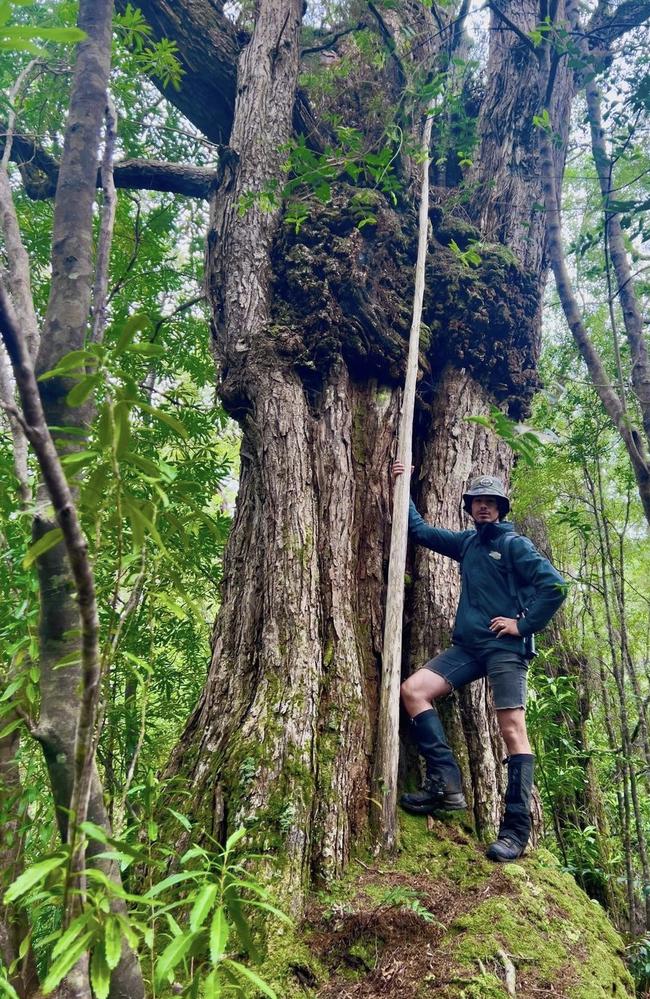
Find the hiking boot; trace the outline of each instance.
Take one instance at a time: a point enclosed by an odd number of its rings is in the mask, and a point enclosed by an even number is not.
[[[431,708],[420,713],[411,720],[410,735],[419,752],[425,760],[427,777],[442,778],[444,782],[455,790],[461,791],[461,773],[452,751],[447,741],[445,732],[440,717],[435,709]]]
[[[402,795],[400,805],[406,810],[414,814],[433,814],[437,812],[463,810],[467,808],[467,804],[461,789],[451,789],[441,777],[428,776],[423,783],[422,790]]]
[[[508,782],[505,799],[505,812],[500,827],[497,840],[489,846],[485,856],[496,862],[506,862],[515,860],[523,854],[527,844],[531,828],[530,805],[533,783],[535,757],[530,754],[516,754],[508,758]]]
[[[525,849],[525,845],[522,846],[519,842],[508,836],[500,836],[497,840],[489,846],[486,852],[487,858],[493,861],[505,863],[514,861],[522,855]]]

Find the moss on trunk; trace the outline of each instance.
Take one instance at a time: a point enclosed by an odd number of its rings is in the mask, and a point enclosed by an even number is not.
[[[416,222],[414,212],[397,212],[379,194],[374,208],[376,223],[359,228],[354,189],[341,184],[329,205],[312,204],[311,214],[298,233],[286,226],[280,231],[273,253],[273,287],[271,337],[280,355],[292,364],[308,391],[316,398],[342,358],[354,378],[364,381],[373,376],[387,386],[403,382],[412,306],[411,277],[415,262]],[[525,413],[538,382],[536,368],[538,348],[539,276],[527,273],[507,246],[482,242],[479,231],[449,211],[438,208],[432,215],[432,238],[429,244],[420,362],[419,401],[427,408],[443,370],[450,364],[470,370],[516,418]],[[471,265],[462,253],[471,246],[475,255]]]

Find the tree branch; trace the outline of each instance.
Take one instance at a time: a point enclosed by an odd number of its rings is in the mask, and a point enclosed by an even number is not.
[[[603,203],[605,222],[606,247],[611,251],[611,259],[615,271],[623,319],[630,351],[632,383],[640,408],[646,438],[650,446],[650,367],[643,326],[643,318],[636,295],[629,261],[625,246],[620,215],[610,210],[611,188],[611,162],[606,147],[602,123],[600,90],[592,79],[586,86],[587,107],[592,140],[592,147]]]
[[[22,405],[22,417],[23,429],[35,452],[63,537],[77,592],[82,635],[81,642],[82,667],[84,676],[83,698],[91,703],[96,696],[98,685],[98,642],[99,626],[93,577],[87,550],[87,543],[80,526],[73,498],[47,424],[33,366],[26,343],[4,285],[0,281],[0,331],[11,362]]]
[[[376,5],[369,0],[368,4],[368,8],[377,22],[381,34],[394,62],[395,62],[401,87],[405,86],[408,76],[398,53],[396,43],[392,33]]]
[[[360,23],[333,33],[329,33],[323,44],[317,46],[307,47],[301,50],[301,58],[306,55],[328,50],[333,49],[338,41],[342,38],[360,29],[364,26]]]
[[[606,3],[598,6],[587,27],[587,34],[591,36],[589,43],[591,48],[601,44],[606,49],[617,39],[628,31],[645,23],[650,17],[650,2],[646,0],[626,0],[609,16],[605,16]]]
[[[141,159],[132,159],[114,163],[113,170],[115,187],[119,189],[139,189],[181,194],[186,196],[207,199],[221,181],[223,166],[204,167]],[[59,162],[28,136],[15,133],[12,138],[10,159],[18,164],[26,192],[32,200],[44,200],[54,197],[59,175]],[[0,123],[0,151],[4,151],[7,126]],[[234,155],[226,146],[220,150],[220,157],[224,162]],[[98,171],[96,184],[99,189],[102,185],[101,171]]]
[[[650,524],[650,467],[642,439],[638,431],[630,422],[622,403],[609,378],[599,355],[593,345],[582,319],[566,263],[562,242],[560,215],[550,135],[550,129],[542,132],[540,153],[547,225],[547,247],[559,297],[570,329],[581,356],[586,366],[596,391],[607,414],[625,445],[634,472],[646,518]]]
[[[124,189],[128,188],[181,194],[186,196],[207,199],[221,182],[225,160],[232,161],[236,155],[225,146],[222,150],[222,163],[218,168],[194,166],[157,161],[137,159],[122,161],[114,165],[115,187]]]
[[[235,109],[237,60],[242,49],[248,40],[211,0],[138,0],[137,4],[152,30],[151,39],[156,42],[166,38],[175,41],[178,47],[177,55],[184,73],[178,89],[154,78],[153,83],[209,140],[218,143],[228,142]],[[127,6],[127,0],[116,0],[116,10],[123,14]]]
[[[519,38],[523,45],[532,51],[536,55],[538,54],[535,46],[531,38],[526,35],[504,12],[496,3],[495,0],[488,0],[486,6],[494,12],[497,16],[506,26],[510,30]]]

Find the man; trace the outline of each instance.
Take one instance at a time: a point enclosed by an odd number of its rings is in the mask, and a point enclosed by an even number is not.
[[[474,519],[475,529],[457,532],[427,526],[411,500],[408,532],[415,542],[460,562],[462,584],[451,646],[415,672],[401,686],[402,702],[411,719],[411,734],[426,763],[426,777],[421,791],[401,796],[404,809],[420,814],[466,808],[459,767],[450,748],[434,702],[465,684],[486,676],[491,685],[499,727],[508,751],[508,780],[504,815],[496,841],[487,850],[488,858],[501,862],[514,860],[524,852],[530,833],[530,799],[533,783],[534,759],[526,732],[525,705],[527,682],[526,640],[547,624],[566,596],[566,584],[558,572],[528,539],[515,533],[512,524],[504,520],[511,507],[501,480],[491,475],[474,478],[463,498],[464,510]],[[392,474],[404,474],[404,465],[395,461]]]

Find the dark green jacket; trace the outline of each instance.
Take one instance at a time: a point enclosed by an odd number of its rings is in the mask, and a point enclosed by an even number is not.
[[[516,533],[512,524],[506,521],[482,525],[470,530],[457,532],[427,525],[411,500],[409,515],[409,534],[416,543],[461,562],[462,587],[452,638],[453,643],[484,650],[509,648],[523,652],[523,638],[544,628],[566,597],[566,582],[545,557],[540,554],[530,540]],[[514,574],[517,591],[527,614],[517,622],[522,639],[511,636],[496,637],[489,629],[490,620],[498,615],[517,619],[519,609],[508,583],[506,559],[503,554],[503,538],[512,534],[508,555]]]

